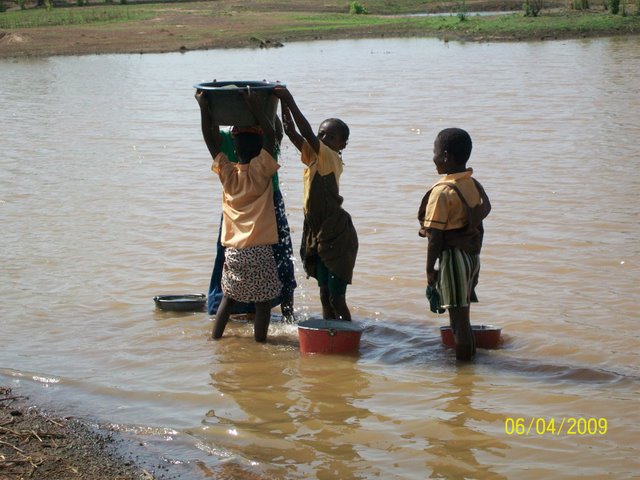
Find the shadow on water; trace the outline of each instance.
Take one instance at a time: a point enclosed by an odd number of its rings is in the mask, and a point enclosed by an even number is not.
[[[421,324],[387,324],[364,319],[358,319],[365,327],[361,343],[360,354],[363,360],[381,362],[388,365],[403,365],[407,366],[438,365],[442,368],[455,365],[464,366],[455,361],[453,349],[447,348],[442,344],[437,326]],[[478,353],[472,365],[481,368],[499,371],[500,375],[511,374],[530,377],[543,382],[550,383],[583,385],[587,384],[600,385],[619,385],[640,384],[640,376],[586,366],[551,363],[536,359],[515,356],[510,350],[511,340],[506,335],[501,342],[500,348],[493,350],[478,349]]]
[[[362,317],[354,317],[354,321],[364,327],[359,351],[349,354],[342,354],[341,357],[359,360],[365,363],[380,362],[386,365],[392,365],[415,367],[426,365],[447,369],[451,366],[475,366],[499,371],[501,375],[512,374],[531,377],[544,382],[558,383],[622,385],[640,384],[640,376],[631,375],[624,373],[578,365],[560,364],[522,357],[511,354],[512,339],[507,335],[503,335],[499,348],[494,350],[479,349],[473,364],[457,363],[453,349],[443,346],[439,332],[439,325],[419,323],[404,323],[400,325]],[[273,314],[269,339],[269,344],[289,350],[298,350],[299,346],[297,331],[297,323],[285,322],[281,315]],[[251,319],[236,315],[233,319],[236,324],[251,323]]]

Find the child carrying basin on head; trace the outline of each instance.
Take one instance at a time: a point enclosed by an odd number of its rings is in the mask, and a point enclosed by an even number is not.
[[[304,219],[301,255],[306,274],[317,279],[320,290],[323,318],[350,321],[351,315],[346,302],[347,285],[351,283],[358,249],[358,238],[350,215],[342,208],[343,198],[339,193],[339,180],[343,170],[342,151],[346,146],[349,138],[349,127],[342,121],[333,117],[322,122],[316,136],[307,120],[301,112],[288,89],[283,86],[277,86],[273,93],[281,99],[283,121],[285,133],[301,153],[301,160],[306,166],[304,173]],[[296,124],[300,132],[296,131]]]
[[[475,344],[470,319],[470,302],[477,302],[475,288],[478,282],[480,266],[480,255],[484,231],[482,221],[491,211],[490,202],[481,184],[472,177],[473,169],[466,167],[472,148],[472,139],[466,131],[458,128],[450,128],[440,131],[435,140],[433,160],[438,173],[446,176],[433,185],[423,198],[418,214],[421,227],[419,235],[428,238],[426,271],[428,284],[427,293],[433,312],[442,313],[447,309],[455,340],[456,357],[460,360],[471,360],[475,354]]]
[[[283,196],[280,190],[278,171],[272,177],[275,213],[278,230],[279,241],[274,247],[274,253],[278,269],[279,278],[283,285],[281,293],[272,303],[272,307],[280,304],[283,318],[287,320],[294,320],[294,291],[297,286],[293,262],[293,250],[290,232]],[[221,216],[216,245],[216,254],[208,292],[207,307],[209,315],[215,315],[222,299],[223,295],[221,282],[225,256],[225,248],[221,242],[221,238],[224,220]],[[235,144],[236,136],[232,131],[220,130],[222,137],[222,143],[221,150],[231,162],[238,163]],[[282,123],[276,115],[275,120],[276,142],[274,158],[278,162],[279,147],[283,136]],[[251,303],[236,302],[231,313],[255,313],[255,305]]]
[[[210,109],[215,108],[207,99],[203,91],[197,90],[196,96],[201,112],[201,126],[204,140],[213,159],[212,170],[218,174],[223,187],[223,223],[220,240],[225,249],[225,261],[221,280],[223,296],[216,314],[212,335],[215,340],[222,336],[235,302],[255,303],[254,339],[258,342],[266,342],[270,319],[271,301],[281,293],[282,284],[279,278],[272,245],[278,244],[278,232],[274,210],[272,176],[279,168],[274,158],[275,136],[274,127],[261,110],[255,106],[252,95],[246,96],[249,107],[260,123],[260,127],[232,128],[239,163],[230,162],[225,154],[221,152],[222,138],[218,126],[212,124]]]

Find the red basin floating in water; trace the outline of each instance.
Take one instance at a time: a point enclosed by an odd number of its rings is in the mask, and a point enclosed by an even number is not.
[[[476,347],[486,349],[497,349],[501,341],[501,328],[490,325],[472,325],[472,329],[476,343]],[[455,341],[451,326],[441,326],[440,330],[442,342],[446,347],[455,348]]]

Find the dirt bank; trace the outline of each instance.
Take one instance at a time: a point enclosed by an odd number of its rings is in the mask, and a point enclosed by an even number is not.
[[[232,460],[222,462],[212,467],[198,461],[180,465],[179,469],[148,449],[140,441],[86,418],[66,416],[43,410],[35,406],[30,399],[14,389],[0,386],[0,480],[181,480],[218,479],[267,480],[263,476]]]
[[[242,2],[231,0],[221,0],[185,3],[136,4],[130,0],[128,5],[104,4],[81,7],[73,6],[54,8],[57,14],[70,16],[93,9],[122,9],[130,9],[132,20],[44,27],[0,29],[0,58],[34,56],[116,53],[157,53],[219,48],[280,46],[288,42],[323,39],[401,37],[406,36],[456,38],[471,40],[512,40],[568,37],[577,33],[541,34],[539,30],[491,35],[486,32],[477,34],[448,32],[429,28],[410,22],[375,21],[374,15],[394,13],[401,5],[404,9],[402,13],[456,12],[460,7],[459,1],[421,2],[371,2],[369,21],[354,21],[355,15],[345,15],[340,20],[327,26],[327,17],[339,13],[347,13],[348,2],[337,0],[318,2],[314,0],[278,1],[249,0]],[[521,11],[523,0],[466,0],[466,12]],[[587,29],[576,36],[586,36],[623,33],[615,30],[591,32]],[[563,0],[551,0],[545,3],[545,11],[565,5]],[[537,25],[544,29],[545,21],[541,20]],[[137,16],[144,8],[144,15]]]
[[[116,450],[116,444],[123,441],[110,432],[100,430],[78,419],[51,416],[30,405],[27,398],[13,392],[8,387],[0,387],[0,479],[20,479],[49,480],[56,479],[99,480],[134,479],[147,480],[164,478],[135,465],[132,461],[119,455]]]

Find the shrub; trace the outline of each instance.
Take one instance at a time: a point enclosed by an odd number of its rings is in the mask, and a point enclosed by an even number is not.
[[[525,3],[523,4],[524,14],[526,16],[537,17],[543,6],[543,0],[525,0]]]
[[[357,1],[353,1],[350,3],[349,12],[351,14],[367,14],[369,13],[366,7],[359,2]]]
[[[572,5],[573,9],[578,10],[588,10],[589,8],[589,1],[587,0],[573,0]]]
[[[613,14],[618,14],[620,10],[620,0],[610,0],[610,6],[612,15]]]
[[[463,22],[467,20],[468,14],[468,10],[466,5],[465,0],[461,0],[463,1],[459,3],[457,10],[457,16],[460,22]]]

